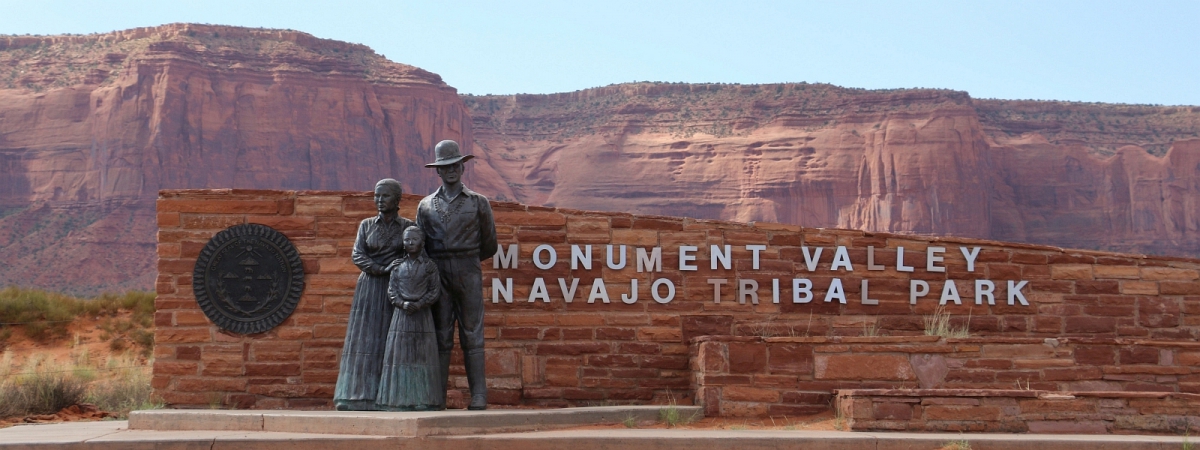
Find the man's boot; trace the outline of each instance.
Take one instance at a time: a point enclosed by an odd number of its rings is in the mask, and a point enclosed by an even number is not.
[[[465,354],[465,366],[471,394],[468,410],[485,410],[487,406],[487,391],[485,371],[485,354],[484,349],[470,349]]]
[[[442,409],[446,409],[447,401],[446,395],[448,390],[448,385],[449,367],[451,359],[451,352],[439,352],[439,364],[440,376],[436,382],[441,386],[439,391],[441,398],[440,405]]]

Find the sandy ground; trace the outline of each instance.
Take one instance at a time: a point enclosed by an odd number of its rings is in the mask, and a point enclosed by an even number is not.
[[[115,317],[94,317],[80,318],[69,325],[66,337],[42,342],[35,341],[26,337],[20,327],[14,327],[12,335],[8,340],[0,344],[0,377],[10,371],[17,372],[24,369],[30,358],[36,358],[43,367],[54,366],[88,365],[98,368],[104,368],[111,359],[119,360],[125,365],[133,364],[146,366],[147,358],[140,354],[140,349],[134,348],[118,351],[110,349],[109,342],[101,339],[104,332],[99,326],[108,321],[129,320],[131,312],[123,311]]]
[[[20,327],[14,327],[12,334],[6,341],[0,344],[0,383],[35,367],[42,372],[52,372],[59,371],[74,372],[81,366],[97,380],[102,380],[119,375],[121,371],[136,370],[149,371],[148,360],[137,346],[121,350],[112,350],[109,340],[104,340],[101,325],[108,321],[129,320],[131,313],[123,312],[114,317],[94,317],[80,318],[69,325],[66,337],[40,342],[28,338]],[[99,410],[94,405],[82,404],[66,408],[54,414],[36,415],[0,419],[0,428],[18,423],[45,423],[84,420],[97,420],[113,417],[111,413]]]

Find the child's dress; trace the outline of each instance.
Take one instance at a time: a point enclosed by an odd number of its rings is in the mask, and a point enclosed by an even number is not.
[[[444,388],[440,373],[433,319],[430,306],[440,300],[440,279],[436,264],[421,250],[416,258],[406,255],[391,271],[387,294],[395,307],[387,337],[381,377],[376,404],[380,409],[396,411],[427,410],[443,410]],[[400,307],[404,301],[415,302],[420,309],[408,315]]]

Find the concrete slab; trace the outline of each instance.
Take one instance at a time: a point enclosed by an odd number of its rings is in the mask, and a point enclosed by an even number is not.
[[[533,410],[497,409],[483,411],[391,412],[290,411],[242,410],[160,410],[136,411],[130,414],[129,427],[135,430],[177,431],[198,430],[252,431],[410,437],[536,431],[595,425],[620,423],[628,419],[638,422],[656,422],[663,406],[614,406]],[[703,418],[702,408],[693,406],[678,406],[681,416]]]
[[[576,450],[632,448],[653,448],[657,450],[694,450],[698,448],[722,450],[746,450],[794,448],[837,450],[864,449],[893,450],[930,450],[940,448],[951,442],[966,440],[972,450],[1095,450],[1177,450],[1183,446],[1184,437],[1158,436],[990,434],[920,433],[882,433],[818,431],[637,429],[600,429],[437,437],[425,439],[421,448],[435,450],[472,449],[541,450],[569,448]]]
[[[171,431],[129,430],[126,422],[113,421],[17,426],[0,430],[0,449],[33,450],[65,449],[72,450],[193,450],[226,449],[264,450],[279,448],[306,450],[422,449],[439,450],[485,449],[508,450],[543,450],[568,448],[572,450],[605,450],[629,448],[652,448],[660,450],[694,450],[698,449],[747,450],[790,448],[823,449],[933,450],[953,441],[966,440],[973,450],[1074,450],[1087,449],[1176,450],[1184,447],[1185,438],[1175,436],[1076,435],[909,433],[760,430],[616,429],[584,429],[478,435],[430,436],[419,438],[334,434],[211,430]]]
[[[19,425],[0,429],[0,443],[6,446],[5,448],[20,448],[7,446],[31,444],[64,444],[75,443],[108,435],[127,429],[125,421],[99,421],[97,422],[80,422],[49,424],[39,424]]]
[[[279,448],[283,444],[289,449],[310,450],[361,450],[365,448],[398,448],[400,438],[377,436],[229,431],[214,430],[194,431],[163,431],[129,430],[126,421],[104,421],[38,425],[21,425],[0,430],[0,450],[40,450],[57,449],[80,450],[193,450],[230,449],[263,450]]]
[[[199,430],[254,431],[263,431],[263,410],[179,410],[161,409],[157,410],[131,411],[128,422],[130,429],[168,431]]]

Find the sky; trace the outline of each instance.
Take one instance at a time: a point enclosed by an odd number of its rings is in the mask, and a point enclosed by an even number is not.
[[[552,1],[434,1],[78,0],[0,0],[0,34],[85,34],[181,22],[292,29],[320,37],[364,44],[394,61],[414,65],[438,74],[462,94],[554,93],[635,81],[743,83],[818,82],[857,88],[942,88],[967,91],[975,98],[1029,99],[1200,106],[1200,1],[1018,1],[776,1],[574,0]]]

